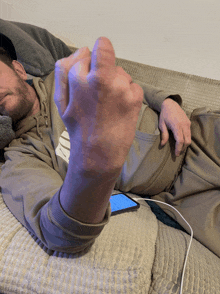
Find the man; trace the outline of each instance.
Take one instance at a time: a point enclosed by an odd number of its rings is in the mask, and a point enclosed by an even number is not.
[[[0,68],[1,114],[11,116],[16,137],[5,150],[5,164],[2,168],[0,183],[4,200],[17,219],[30,231],[34,234],[50,249],[68,252],[78,252],[91,245],[109,220],[110,214],[109,199],[114,188],[135,193],[155,195],[170,190],[179,171],[187,146],[191,144],[190,121],[180,106],[181,100],[180,96],[162,91],[146,85],[140,86],[132,81],[131,77],[121,68],[115,66],[115,54],[111,43],[106,37],[97,39],[91,55],[87,47],[81,48],[75,54],[56,62],[55,73],[50,74],[44,83],[40,78],[34,79],[32,87],[25,83],[26,74],[22,66],[12,57],[14,70],[0,60]],[[175,140],[168,134],[168,129],[172,130]],[[162,131],[162,140],[159,145],[160,135],[158,128]],[[153,163],[149,172],[149,162]],[[18,112],[17,108],[24,103]],[[160,112],[159,121],[157,112]]]

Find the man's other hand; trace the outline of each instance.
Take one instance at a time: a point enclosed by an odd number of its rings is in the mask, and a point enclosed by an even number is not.
[[[91,56],[88,48],[86,47],[77,50],[75,54],[56,62],[55,69],[55,92],[54,99],[61,117],[68,131],[70,138],[71,148],[79,150],[76,157],[77,161],[76,164],[83,164],[84,168],[88,169],[112,170],[122,167],[134,139],[137,121],[143,100],[143,90],[139,85],[132,82],[132,78],[122,68],[115,65],[115,53],[112,45],[109,39],[105,37],[101,37],[96,40]]]
[[[175,140],[176,140],[175,151],[176,156],[178,156],[183,152],[185,151],[187,147],[191,144],[191,128],[190,130],[191,123],[187,116],[181,107],[173,100],[169,98],[168,98],[163,102],[159,119],[159,128],[161,132],[161,136],[162,138],[161,142],[161,146],[164,146],[167,142],[169,138],[169,136],[168,129],[169,129],[173,132]]]

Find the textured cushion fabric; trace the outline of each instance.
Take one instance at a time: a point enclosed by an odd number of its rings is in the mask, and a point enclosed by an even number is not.
[[[179,72],[155,67],[142,64],[135,62],[122,59],[117,59],[116,64],[123,67],[125,71],[129,73],[133,79],[135,79],[147,83],[164,90],[179,94],[182,98],[183,102],[183,108],[187,113],[191,113],[195,108],[209,107],[214,110],[218,110],[220,106],[219,97],[220,81]]]
[[[159,224],[158,236],[156,244],[156,250],[154,264],[152,270],[152,283],[148,294],[156,294],[163,293],[170,294],[179,293],[180,280],[182,275],[183,263],[190,239],[189,235],[174,228],[169,227],[160,222]],[[208,294],[220,294],[220,259],[200,243],[194,239],[190,251],[187,263],[183,287],[183,294],[190,294],[201,293]]]
[[[132,78],[159,88],[165,90],[178,94],[182,97],[183,101],[183,108],[187,113],[191,113],[195,108],[209,107],[214,110],[219,110],[220,104],[219,97],[220,85],[220,81],[179,72],[160,68],[147,65],[123,59],[119,58],[116,58],[116,65],[122,67]],[[73,53],[79,48],[77,48],[69,45],[69,47]]]
[[[130,212],[111,217],[110,221],[96,240],[93,246],[86,251],[79,254],[67,254],[48,250],[17,221],[5,205],[0,194],[0,293],[56,294],[69,293],[79,294],[96,293],[105,294],[112,293],[141,294],[151,293],[156,294],[179,293],[180,280],[183,263],[186,251],[186,244],[189,240],[189,236],[182,231],[166,226],[158,221],[147,204],[141,206],[137,212]],[[213,109],[219,108],[219,95],[220,81],[212,80],[145,65],[138,63],[116,58],[116,64],[123,67],[133,78],[163,89],[178,93],[182,96],[185,110],[190,113],[194,108],[208,106]],[[185,275],[183,293],[213,293],[219,293],[219,258],[198,242],[193,240]],[[22,23],[22,30],[29,29],[37,44],[41,44],[41,35],[35,35],[31,28]],[[78,48],[70,47],[71,51],[75,52]],[[34,27],[35,33],[38,27]],[[2,19],[0,25],[2,30]],[[41,73],[45,75],[45,70]]]
[[[106,226],[91,248],[83,252],[75,254],[68,254],[55,251],[49,250],[38,240],[27,231],[14,217],[5,205],[1,196],[0,199],[0,293],[5,293],[9,294],[18,293],[33,294],[31,293],[44,294],[66,294],[77,293],[81,294],[96,293],[104,294],[129,293],[133,294],[138,293],[148,293],[151,282],[151,271],[154,259],[158,224],[154,215],[148,206],[141,206],[137,212],[130,212],[117,215],[111,217],[110,222]]]

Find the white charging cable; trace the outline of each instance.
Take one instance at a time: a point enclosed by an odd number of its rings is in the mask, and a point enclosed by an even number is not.
[[[189,253],[193,237],[193,231],[191,226],[190,225],[185,219],[182,215],[176,208],[169,204],[162,202],[163,201],[154,200],[146,198],[141,198],[131,197],[135,200],[145,200],[155,202],[162,203],[160,204],[166,205],[170,207],[176,211],[186,223],[189,227],[191,232],[191,236],[189,244],[185,258],[182,274],[180,289],[180,290],[179,294],[182,294],[183,286],[183,284],[185,272],[187,260]]]

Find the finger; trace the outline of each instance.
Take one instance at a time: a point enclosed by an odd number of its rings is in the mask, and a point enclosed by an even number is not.
[[[78,91],[79,88],[81,92],[82,91],[88,91],[87,82],[87,76],[90,70],[91,58],[92,57],[88,57],[78,61],[77,63],[73,65],[68,74],[68,78],[69,84],[68,82],[69,88],[69,99],[68,103],[64,102],[62,102],[62,109],[65,107],[66,114],[72,113],[72,109],[74,106],[74,100],[76,96],[79,96]],[[91,107],[90,109],[88,105],[88,111],[91,111]],[[83,97],[81,97],[81,102],[83,101]]]
[[[116,60],[113,46],[109,39],[105,37],[101,37],[96,40],[91,56],[91,70],[97,71],[100,70],[104,69],[105,73],[112,69],[116,71],[115,60]]]
[[[66,98],[68,95],[68,78],[67,73],[68,73],[64,65],[64,61],[63,60],[61,65],[61,63],[56,63],[55,66],[55,73],[54,71],[55,77],[55,85],[54,100],[59,112],[60,116],[62,116],[63,112],[64,112],[66,103],[69,103],[64,100],[68,99]]]
[[[161,133],[161,146],[164,146],[167,142],[169,138],[169,135],[168,130],[165,123],[164,122],[160,122],[159,129],[160,127]]]
[[[175,133],[174,136],[176,141],[175,148],[175,152],[176,156],[179,156],[182,151],[183,153],[184,147],[184,137],[183,133],[181,129],[179,129],[176,135]]]
[[[72,66],[77,63],[80,59],[85,58],[89,56],[90,56],[90,52],[88,48],[89,47],[84,47],[79,49],[73,54],[72,54],[68,57],[58,60],[55,64],[55,69],[58,67],[61,71],[63,73],[68,73]]]
[[[182,131],[183,135],[183,146],[181,152],[181,153],[185,152],[187,148],[191,143],[191,129],[190,127],[191,123],[189,120],[188,122],[185,126]]]
[[[82,58],[85,58],[86,56],[90,56],[90,53],[88,47],[85,47],[78,49],[75,53],[66,58],[57,61],[55,65],[55,89],[54,100],[57,107],[60,115],[62,116],[68,104],[68,94],[69,90],[68,81],[68,73],[72,66],[76,63]]]
[[[80,78],[85,78],[88,74],[90,70],[91,59],[90,55],[89,57],[83,58],[78,61],[73,65],[69,71],[68,75],[68,79],[74,80],[78,80]]]

